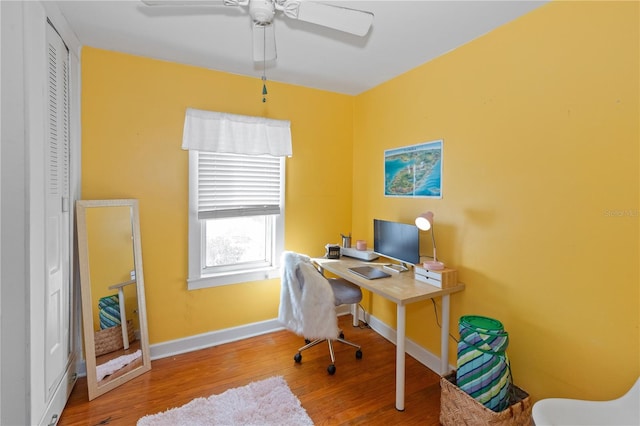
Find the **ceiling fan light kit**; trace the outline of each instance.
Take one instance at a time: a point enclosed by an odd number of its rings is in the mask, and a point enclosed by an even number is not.
[[[253,21],[261,25],[267,25],[271,24],[273,19],[275,15],[275,5],[272,1],[268,0],[253,0],[249,2],[249,13]]]
[[[253,42],[253,58],[254,62],[263,62],[263,67],[265,61],[274,61],[277,57],[275,33],[274,25],[269,23],[260,23],[254,22],[252,34]]]

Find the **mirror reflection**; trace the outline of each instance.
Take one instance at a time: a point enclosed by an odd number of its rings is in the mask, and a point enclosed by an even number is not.
[[[83,323],[89,395],[90,400],[149,370],[150,364],[144,295],[137,200],[82,200],[77,202],[78,239],[83,315]]]

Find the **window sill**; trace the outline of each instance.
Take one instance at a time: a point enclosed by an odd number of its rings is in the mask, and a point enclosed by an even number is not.
[[[211,275],[194,278],[190,278],[187,280],[188,290],[194,290],[242,283],[246,282],[267,280],[280,277],[278,268],[266,268],[255,270],[229,273],[223,274]]]

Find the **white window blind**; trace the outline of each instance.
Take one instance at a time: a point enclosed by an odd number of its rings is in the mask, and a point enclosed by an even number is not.
[[[257,215],[273,215],[280,214],[280,209],[282,192],[281,173],[283,159],[281,157],[227,154],[198,151],[198,219],[208,219]]]

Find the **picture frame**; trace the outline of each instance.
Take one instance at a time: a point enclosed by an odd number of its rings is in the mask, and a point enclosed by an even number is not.
[[[414,145],[385,150],[384,155],[384,197],[434,198],[442,198],[442,174],[443,152],[443,140],[437,140]]]

